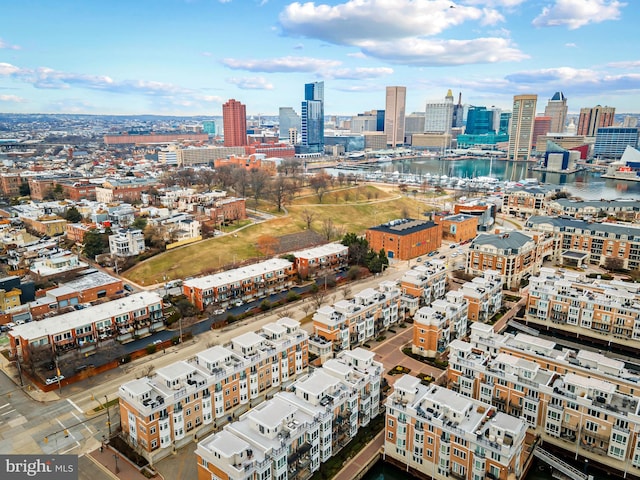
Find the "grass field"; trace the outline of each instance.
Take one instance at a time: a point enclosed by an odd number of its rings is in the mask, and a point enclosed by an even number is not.
[[[352,232],[362,234],[368,227],[401,217],[405,214],[413,218],[424,218],[423,212],[431,209],[418,200],[380,189],[374,186],[358,186],[349,189],[339,188],[324,195],[322,204],[319,205],[317,196],[312,194],[299,198],[286,208],[290,214],[276,217],[263,223],[252,225],[231,234],[206,240],[169,251],[149,259],[123,273],[124,277],[142,286],[162,283],[171,279],[185,278],[214,272],[224,266],[263,256],[258,249],[258,239],[263,236],[277,237],[306,230],[306,213],[313,214],[312,229],[317,232],[322,232],[325,221],[330,218],[336,227],[335,235],[329,240],[338,240],[345,233]],[[346,190],[352,191],[350,195],[351,203],[344,202]]]

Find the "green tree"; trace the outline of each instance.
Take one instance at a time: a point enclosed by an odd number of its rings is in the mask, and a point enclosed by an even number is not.
[[[345,234],[341,243],[349,248],[348,253],[350,265],[356,265],[367,266],[367,255],[370,249],[367,241],[364,237],[360,237],[354,233]]]
[[[64,216],[65,220],[66,220],[71,223],[77,223],[81,221],[82,219],[82,215],[75,206],[71,206],[71,207],[67,209]]]
[[[109,248],[108,233],[101,233],[96,229],[92,229],[86,233],[84,237],[83,253],[87,258],[94,259],[98,255],[107,252]]]
[[[134,220],[131,225],[132,228],[137,229],[144,231],[146,227],[147,223],[147,219],[145,217],[139,216],[134,219]]]
[[[19,195],[22,196],[30,196],[30,187],[28,183],[29,182],[22,182],[20,186],[19,187]]]

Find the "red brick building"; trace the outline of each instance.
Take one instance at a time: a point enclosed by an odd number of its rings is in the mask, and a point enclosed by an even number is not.
[[[104,143],[107,145],[131,145],[155,143],[164,143],[181,142],[186,140],[206,143],[209,139],[208,134],[204,133],[196,133],[174,132],[172,133],[158,134],[154,133],[148,134],[127,134],[105,135],[104,138]]]
[[[245,147],[245,152],[247,155],[258,154],[263,154],[268,158],[278,157],[281,158],[290,158],[295,157],[295,147],[289,144],[272,142],[270,143],[260,143],[256,142]]]
[[[442,242],[442,227],[435,222],[411,219],[399,219],[368,229],[365,234],[370,247],[376,252],[384,250],[389,258],[393,258],[401,260],[406,260],[426,254],[439,248]]]
[[[83,199],[94,200],[96,199],[96,185],[84,180],[79,180],[75,181],[61,183],[65,199],[69,199],[75,201],[79,201]]]
[[[234,99],[231,99],[223,105],[223,117],[224,139],[224,146],[243,146],[247,145],[246,112],[246,106]]]
[[[5,197],[9,198],[16,197],[20,195],[20,186],[24,181],[20,175],[21,174],[6,174],[0,175],[0,194]]]
[[[462,214],[456,214],[458,215],[436,216],[435,221],[442,226],[442,230],[443,240],[452,241],[450,242],[458,243],[473,239],[477,236],[478,217]]]

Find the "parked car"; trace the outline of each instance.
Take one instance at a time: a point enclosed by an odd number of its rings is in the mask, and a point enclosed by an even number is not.
[[[442,255],[438,258],[441,259],[445,259],[446,257],[446,255]]]
[[[236,307],[239,307],[243,305],[245,303],[241,300],[239,299],[235,301],[233,305]]]
[[[128,291],[128,292],[132,292],[134,291],[133,287],[132,287],[128,284],[124,284],[124,289]]]
[[[225,313],[225,310],[221,308],[217,309],[216,308],[213,312],[213,315],[221,315]]]
[[[58,382],[63,380],[65,378],[64,375],[60,375],[58,376],[47,378],[45,382],[47,386]]]

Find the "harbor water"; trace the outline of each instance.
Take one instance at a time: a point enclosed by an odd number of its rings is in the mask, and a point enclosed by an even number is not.
[[[419,184],[435,176],[456,177],[463,180],[481,177],[492,177],[505,182],[515,182],[529,178],[537,179],[541,183],[553,186],[570,187],[571,194],[584,200],[640,199],[640,182],[627,181],[602,178],[600,173],[584,170],[569,174],[551,173],[532,170],[532,162],[515,162],[485,158],[454,160],[440,160],[436,158],[417,157],[408,159],[379,162],[363,166],[347,166],[325,169],[331,175],[346,174],[355,174],[364,178],[388,178],[396,173]]]
[[[405,471],[381,460],[380,459],[361,480],[413,480],[413,477]],[[536,459],[524,480],[551,480],[553,477],[550,469],[540,461]],[[615,477],[610,476],[597,471],[588,471],[588,475],[593,475],[593,480],[610,480]]]

